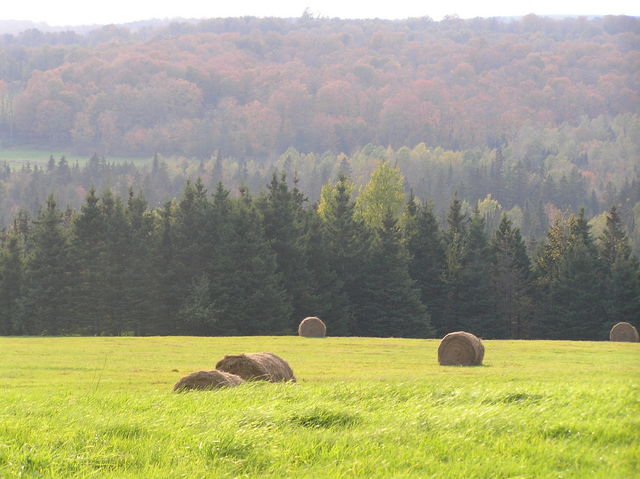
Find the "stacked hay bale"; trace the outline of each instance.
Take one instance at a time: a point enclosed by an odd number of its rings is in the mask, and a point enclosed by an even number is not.
[[[233,355],[225,355],[223,359],[216,364],[216,369],[237,375],[248,381],[262,380],[272,382],[279,382],[296,381],[294,374],[288,363],[283,359],[273,353],[265,352],[263,353],[257,353]]]
[[[222,371],[215,370],[211,371],[198,371],[190,374],[180,379],[175,385],[173,391],[194,390],[204,390],[215,389],[225,387],[233,387],[241,384],[245,382],[241,377]]]
[[[307,317],[301,322],[299,326],[298,331],[299,336],[303,337],[316,338],[322,338],[326,336],[326,326],[324,322],[317,317]]]
[[[480,339],[470,333],[462,331],[448,333],[442,340],[438,349],[438,360],[441,365],[457,365],[466,366],[481,365],[484,357],[484,347]]]
[[[631,324],[627,322],[620,322],[615,324],[610,331],[610,341],[623,342],[639,342],[640,340],[639,334],[636,328]]]

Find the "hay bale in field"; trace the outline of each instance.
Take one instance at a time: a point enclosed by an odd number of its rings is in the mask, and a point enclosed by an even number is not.
[[[468,332],[459,331],[447,334],[442,340],[438,349],[438,360],[441,365],[460,365],[464,366],[481,365],[484,357],[484,347],[479,338]]]
[[[316,338],[321,338],[326,336],[326,326],[324,322],[317,317],[307,317],[301,322],[299,326],[298,331],[299,336],[305,337]]]
[[[271,382],[291,381],[296,382],[294,374],[288,363],[283,359],[273,353],[265,352],[263,353],[258,353],[231,355],[225,355],[223,359],[216,364],[216,369],[235,374],[248,381],[263,380]]]
[[[173,391],[189,390],[193,389],[200,390],[205,390],[226,387],[233,387],[245,382],[240,376],[223,371],[214,370],[212,371],[197,371],[181,378],[175,385]]]
[[[639,334],[636,328],[631,324],[627,322],[620,322],[615,324],[610,331],[610,341],[623,342],[639,342],[640,340]]]

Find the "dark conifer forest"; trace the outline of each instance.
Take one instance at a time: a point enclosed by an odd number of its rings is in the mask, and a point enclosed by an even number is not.
[[[131,190],[126,197],[90,189],[80,210],[61,209],[52,194],[34,217],[20,212],[3,234],[0,255],[0,334],[217,335],[291,334],[302,317],[316,315],[326,319],[334,335],[429,337],[464,328],[486,338],[605,339],[609,328],[617,321],[634,321],[640,313],[640,270],[616,207],[609,208],[601,235],[594,236],[583,208],[578,213],[556,216],[536,248],[528,250],[519,228],[504,214],[495,228],[490,228],[477,203],[471,208],[454,195],[444,223],[440,225],[431,205],[403,195],[400,169],[382,161],[355,200],[355,186],[344,173],[323,187],[320,202],[313,205],[285,174],[275,173],[264,191],[255,196],[244,187],[234,196],[220,183],[210,192],[200,180],[187,183],[180,197],[152,209],[142,195]]]
[[[640,19],[620,16],[554,19],[531,15],[518,19],[372,20],[241,18],[129,28],[111,25],[84,33],[27,31],[0,37],[0,335],[230,335],[291,334],[304,316],[318,316],[327,322],[330,335],[436,337],[461,328],[485,338],[605,339],[613,323],[640,319]],[[40,152],[29,161],[11,162],[2,155],[20,149]]]

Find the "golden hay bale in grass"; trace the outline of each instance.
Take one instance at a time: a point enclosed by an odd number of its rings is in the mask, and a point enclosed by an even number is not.
[[[298,331],[299,336],[305,337],[316,338],[322,338],[326,336],[326,326],[324,322],[317,317],[307,317],[301,322],[299,326]]]
[[[636,328],[631,324],[627,322],[620,322],[615,324],[610,331],[610,341],[623,342],[639,342],[640,340],[639,334]]]
[[[225,355],[223,359],[216,364],[216,369],[238,375],[245,380],[251,381],[262,380],[272,382],[290,381],[295,382],[296,380],[293,372],[288,363],[283,359],[273,353],[265,352],[263,353],[256,353],[232,355]]]
[[[438,360],[441,365],[460,365],[464,366],[481,365],[484,357],[484,347],[479,338],[472,334],[467,332],[460,331],[447,334],[442,340],[438,349]]]
[[[214,370],[212,371],[197,371],[181,378],[175,385],[173,389],[175,391],[189,390],[193,389],[200,390],[207,390],[225,387],[233,387],[245,382],[240,376],[222,371]]]

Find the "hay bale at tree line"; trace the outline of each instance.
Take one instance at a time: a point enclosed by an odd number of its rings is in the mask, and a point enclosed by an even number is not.
[[[293,372],[288,363],[283,359],[273,353],[265,352],[263,353],[256,353],[232,355],[225,355],[223,359],[216,364],[216,369],[238,375],[245,380],[249,381],[262,380],[272,382],[290,381],[295,382],[296,380]]]
[[[631,324],[627,322],[620,322],[615,324],[610,331],[610,341],[623,342],[639,342],[640,340],[639,334],[636,328]]]
[[[173,391],[189,390],[193,389],[200,390],[206,390],[227,387],[233,387],[245,382],[240,376],[223,371],[214,370],[212,371],[197,371],[181,378],[175,385]]]
[[[484,347],[479,338],[468,332],[459,331],[447,334],[442,340],[438,349],[438,360],[441,365],[460,365],[464,366],[481,365],[484,357]]]
[[[298,331],[299,336],[305,337],[316,338],[321,338],[326,336],[326,326],[324,322],[317,317],[307,317],[301,322],[299,326]]]

